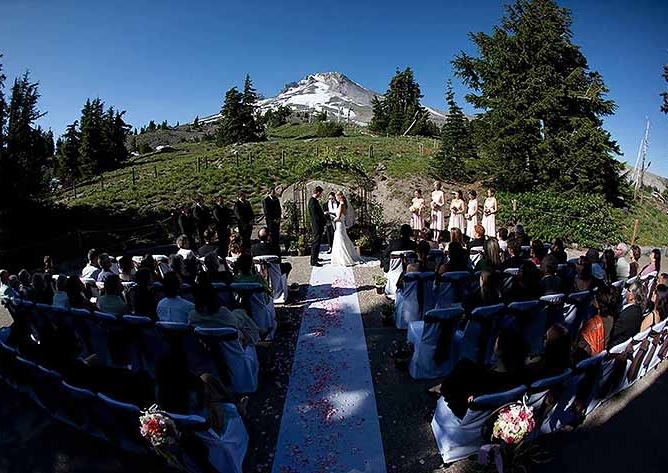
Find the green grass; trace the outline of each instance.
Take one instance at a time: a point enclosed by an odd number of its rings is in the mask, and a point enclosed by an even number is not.
[[[371,176],[380,161],[386,165],[389,178],[402,178],[411,175],[424,175],[429,154],[433,151],[433,140],[413,137],[377,137],[358,134],[353,136],[301,140],[292,138],[220,148],[213,143],[183,143],[175,146],[177,150],[169,153],[154,153],[129,160],[125,167],[104,174],[99,178],[77,186],[77,197],[73,199],[73,191],[69,189],[54,194],[54,199],[70,207],[89,206],[120,212],[142,215],[165,213],[182,203],[190,203],[197,192],[211,198],[219,192],[231,200],[241,188],[250,194],[252,202],[257,205],[268,187],[273,184],[290,185],[298,179],[298,165],[306,160],[325,154],[350,158],[361,164]],[[326,178],[351,183],[355,183],[355,176],[341,175],[330,171],[310,178]],[[312,124],[298,126],[300,135]],[[201,168],[197,172],[197,158],[200,158]],[[132,168],[135,173],[135,186],[132,180]],[[285,155],[285,163],[280,159],[283,151]],[[368,156],[372,146],[373,157]]]

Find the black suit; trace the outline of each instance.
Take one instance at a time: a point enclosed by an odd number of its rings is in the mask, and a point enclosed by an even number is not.
[[[266,241],[260,241],[251,247],[251,253],[253,257],[258,256],[279,256],[279,260],[281,255],[277,255],[274,251],[274,246]],[[291,264],[287,262],[280,262],[280,267],[282,274],[289,274],[292,268]]]
[[[218,241],[218,255],[224,258],[228,256],[230,235],[230,226],[231,216],[228,208],[216,203],[213,209],[213,219],[216,225]]]
[[[180,232],[186,236],[191,244],[195,243],[194,242],[194,235],[196,230],[194,222],[192,217],[188,214],[181,212],[177,219]]]
[[[251,205],[248,200],[245,201],[237,200],[234,205],[234,211],[243,245],[246,249],[250,249],[251,238],[254,221],[254,213]]]
[[[309,200],[308,207],[312,233],[312,238],[310,262],[312,266],[318,263],[318,257],[320,249],[321,241],[326,222],[326,218],[321,206],[317,199],[312,196]]]
[[[409,238],[398,238],[390,241],[382,260],[382,265],[384,272],[388,272],[390,264],[390,258],[391,252],[396,251],[410,251],[408,250],[416,251],[417,245],[415,241]]]
[[[612,347],[627,340],[635,335],[639,333],[641,324],[643,319],[643,315],[640,306],[634,304],[623,309],[619,314],[613,326],[608,346]]]
[[[280,222],[282,215],[282,211],[279,198],[277,197],[267,196],[263,201],[263,210],[267,227],[270,235],[271,245],[274,249],[275,255],[280,255],[280,248],[279,244],[280,236]]]
[[[209,210],[208,208],[200,204],[195,204],[192,209],[192,215],[195,225],[198,237],[198,241],[200,244],[204,244],[204,233],[211,221]]]

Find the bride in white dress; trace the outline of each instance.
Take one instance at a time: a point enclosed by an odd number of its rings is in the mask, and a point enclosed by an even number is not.
[[[352,216],[352,212],[349,208],[347,200],[340,190],[336,194],[336,198],[339,203],[334,220],[335,226],[335,230],[333,240],[331,256],[331,264],[334,266],[351,266],[361,260],[357,254],[354,246],[347,233],[347,226],[353,225]]]

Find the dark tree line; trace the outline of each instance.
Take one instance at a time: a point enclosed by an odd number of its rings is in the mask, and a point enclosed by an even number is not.
[[[35,121],[44,115],[37,106],[40,95],[38,91],[38,83],[31,81],[28,71],[14,81],[8,102],[4,90],[6,77],[2,72],[2,65],[0,61],[0,200],[4,208],[6,204],[26,199],[45,190],[47,183],[47,169],[54,150],[53,135],[51,130],[45,131],[40,126],[35,127]]]
[[[54,165],[55,172],[58,177],[67,181],[90,178],[103,172],[117,168],[128,158],[129,154],[126,145],[127,138],[130,133],[131,127],[122,119],[126,111],[118,112],[112,107],[105,109],[105,104],[101,99],[97,98],[92,100],[88,99],[83,107],[80,120],[74,122],[68,126],[64,135],[58,139],[56,155]]]
[[[237,87],[233,87],[226,92],[223,105],[221,111],[221,116],[216,136],[216,141],[219,146],[223,146],[238,143],[256,142],[266,139],[263,128],[257,117],[256,110],[256,104],[259,99],[259,96],[253,85],[249,75],[247,75],[244,82],[243,92],[240,92]]]

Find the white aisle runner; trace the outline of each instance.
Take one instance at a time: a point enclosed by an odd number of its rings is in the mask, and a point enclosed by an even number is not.
[[[297,345],[273,465],[273,473],[386,473],[385,463],[374,392],[356,287],[352,269],[328,266],[312,269],[311,279]]]

